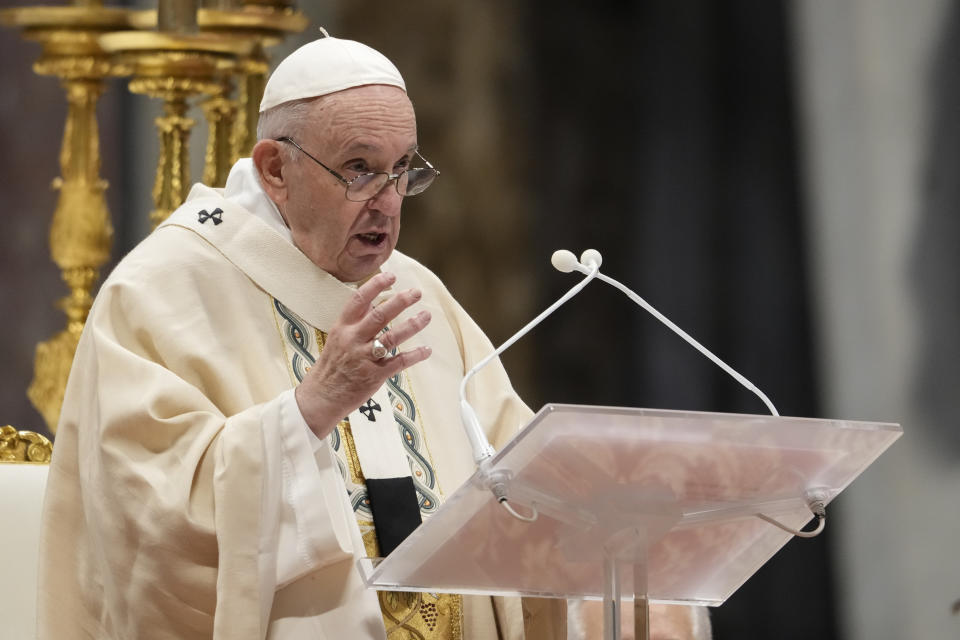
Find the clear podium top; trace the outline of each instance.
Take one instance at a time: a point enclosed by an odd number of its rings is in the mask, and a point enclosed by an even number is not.
[[[721,604],[792,537],[754,515],[761,512],[797,530],[812,518],[804,494],[817,490],[827,504],[903,433],[896,424],[763,416],[547,404],[521,433],[447,500],[443,506],[388,557],[360,562],[368,584],[378,589],[440,592],[602,598],[605,557],[617,561],[624,594],[647,594],[652,601]],[[539,513],[532,523],[515,518],[498,503],[489,489],[491,476],[505,481],[510,503],[520,514]]]

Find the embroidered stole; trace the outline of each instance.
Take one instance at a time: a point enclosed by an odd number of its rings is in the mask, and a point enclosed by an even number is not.
[[[463,613],[461,596],[448,594],[393,592],[377,592],[388,640],[462,640]],[[389,404],[410,469],[421,517],[424,521],[439,509],[442,496],[431,455],[423,434],[422,419],[406,374],[402,372],[385,382],[385,399]],[[374,557],[381,556],[367,480],[364,475],[349,418],[340,422],[327,439],[334,451],[364,543],[367,556]],[[304,322],[277,300],[272,300],[278,329],[281,333],[292,377],[299,383],[323,348],[327,335],[319,330],[311,330]],[[354,420],[372,410],[371,400],[352,414]],[[383,388],[376,396],[384,397]]]

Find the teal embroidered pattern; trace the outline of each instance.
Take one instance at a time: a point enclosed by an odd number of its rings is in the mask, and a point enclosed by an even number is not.
[[[287,343],[294,351],[290,364],[297,382],[302,382],[304,376],[316,360],[311,351],[318,351],[314,343],[312,330],[308,329],[306,324],[288,309],[278,300],[274,299],[274,306],[276,311],[283,320],[282,331]]]
[[[404,374],[400,373],[386,381],[388,394],[397,426],[406,452],[418,498],[421,514],[425,518],[433,514],[439,507],[441,501],[436,474],[430,462],[412,395],[407,387],[409,383]],[[291,372],[297,383],[301,382],[318,357],[320,349],[311,327],[278,300],[274,299],[273,304],[289,362]],[[363,482],[354,482],[351,476],[343,435],[339,427],[331,432],[329,441],[345,484],[352,507],[358,518],[372,520],[367,491]]]
[[[277,317],[278,327],[284,339],[285,351],[289,360],[290,370],[297,383],[301,383],[308,369],[315,363],[316,357],[314,353],[319,354],[319,347],[315,342],[313,329],[278,300],[273,298],[273,306]],[[332,448],[336,451],[341,447],[339,430],[335,429],[331,434],[330,439]],[[340,456],[335,456],[342,475],[348,473]]]
[[[437,480],[433,469],[423,452],[425,448],[419,428],[416,422],[416,408],[411,396],[402,386],[402,373],[387,380],[388,395],[394,410],[394,414],[407,455],[411,470],[411,474],[418,496],[421,514],[424,518],[433,514],[439,506],[439,499],[435,492],[437,488]]]

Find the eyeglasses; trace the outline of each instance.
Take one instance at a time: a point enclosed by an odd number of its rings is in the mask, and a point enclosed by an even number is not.
[[[389,182],[394,181],[397,192],[402,196],[411,196],[424,192],[440,173],[416,150],[416,155],[426,164],[427,168],[414,168],[395,174],[384,172],[374,172],[364,173],[350,180],[328,167],[319,160],[302,148],[299,144],[289,137],[283,137],[274,139],[279,142],[288,142],[339,180],[346,185],[345,197],[350,201],[361,202],[374,198]]]

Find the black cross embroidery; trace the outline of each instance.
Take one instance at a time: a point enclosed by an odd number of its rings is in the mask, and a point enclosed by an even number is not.
[[[365,415],[369,421],[375,422],[376,418],[373,411],[382,411],[380,405],[371,398],[359,408],[359,411]]]
[[[198,220],[201,224],[205,223],[207,219],[213,219],[214,225],[218,225],[223,222],[222,217],[222,209],[216,208],[212,213],[208,213],[205,209],[200,211],[198,214]]]

